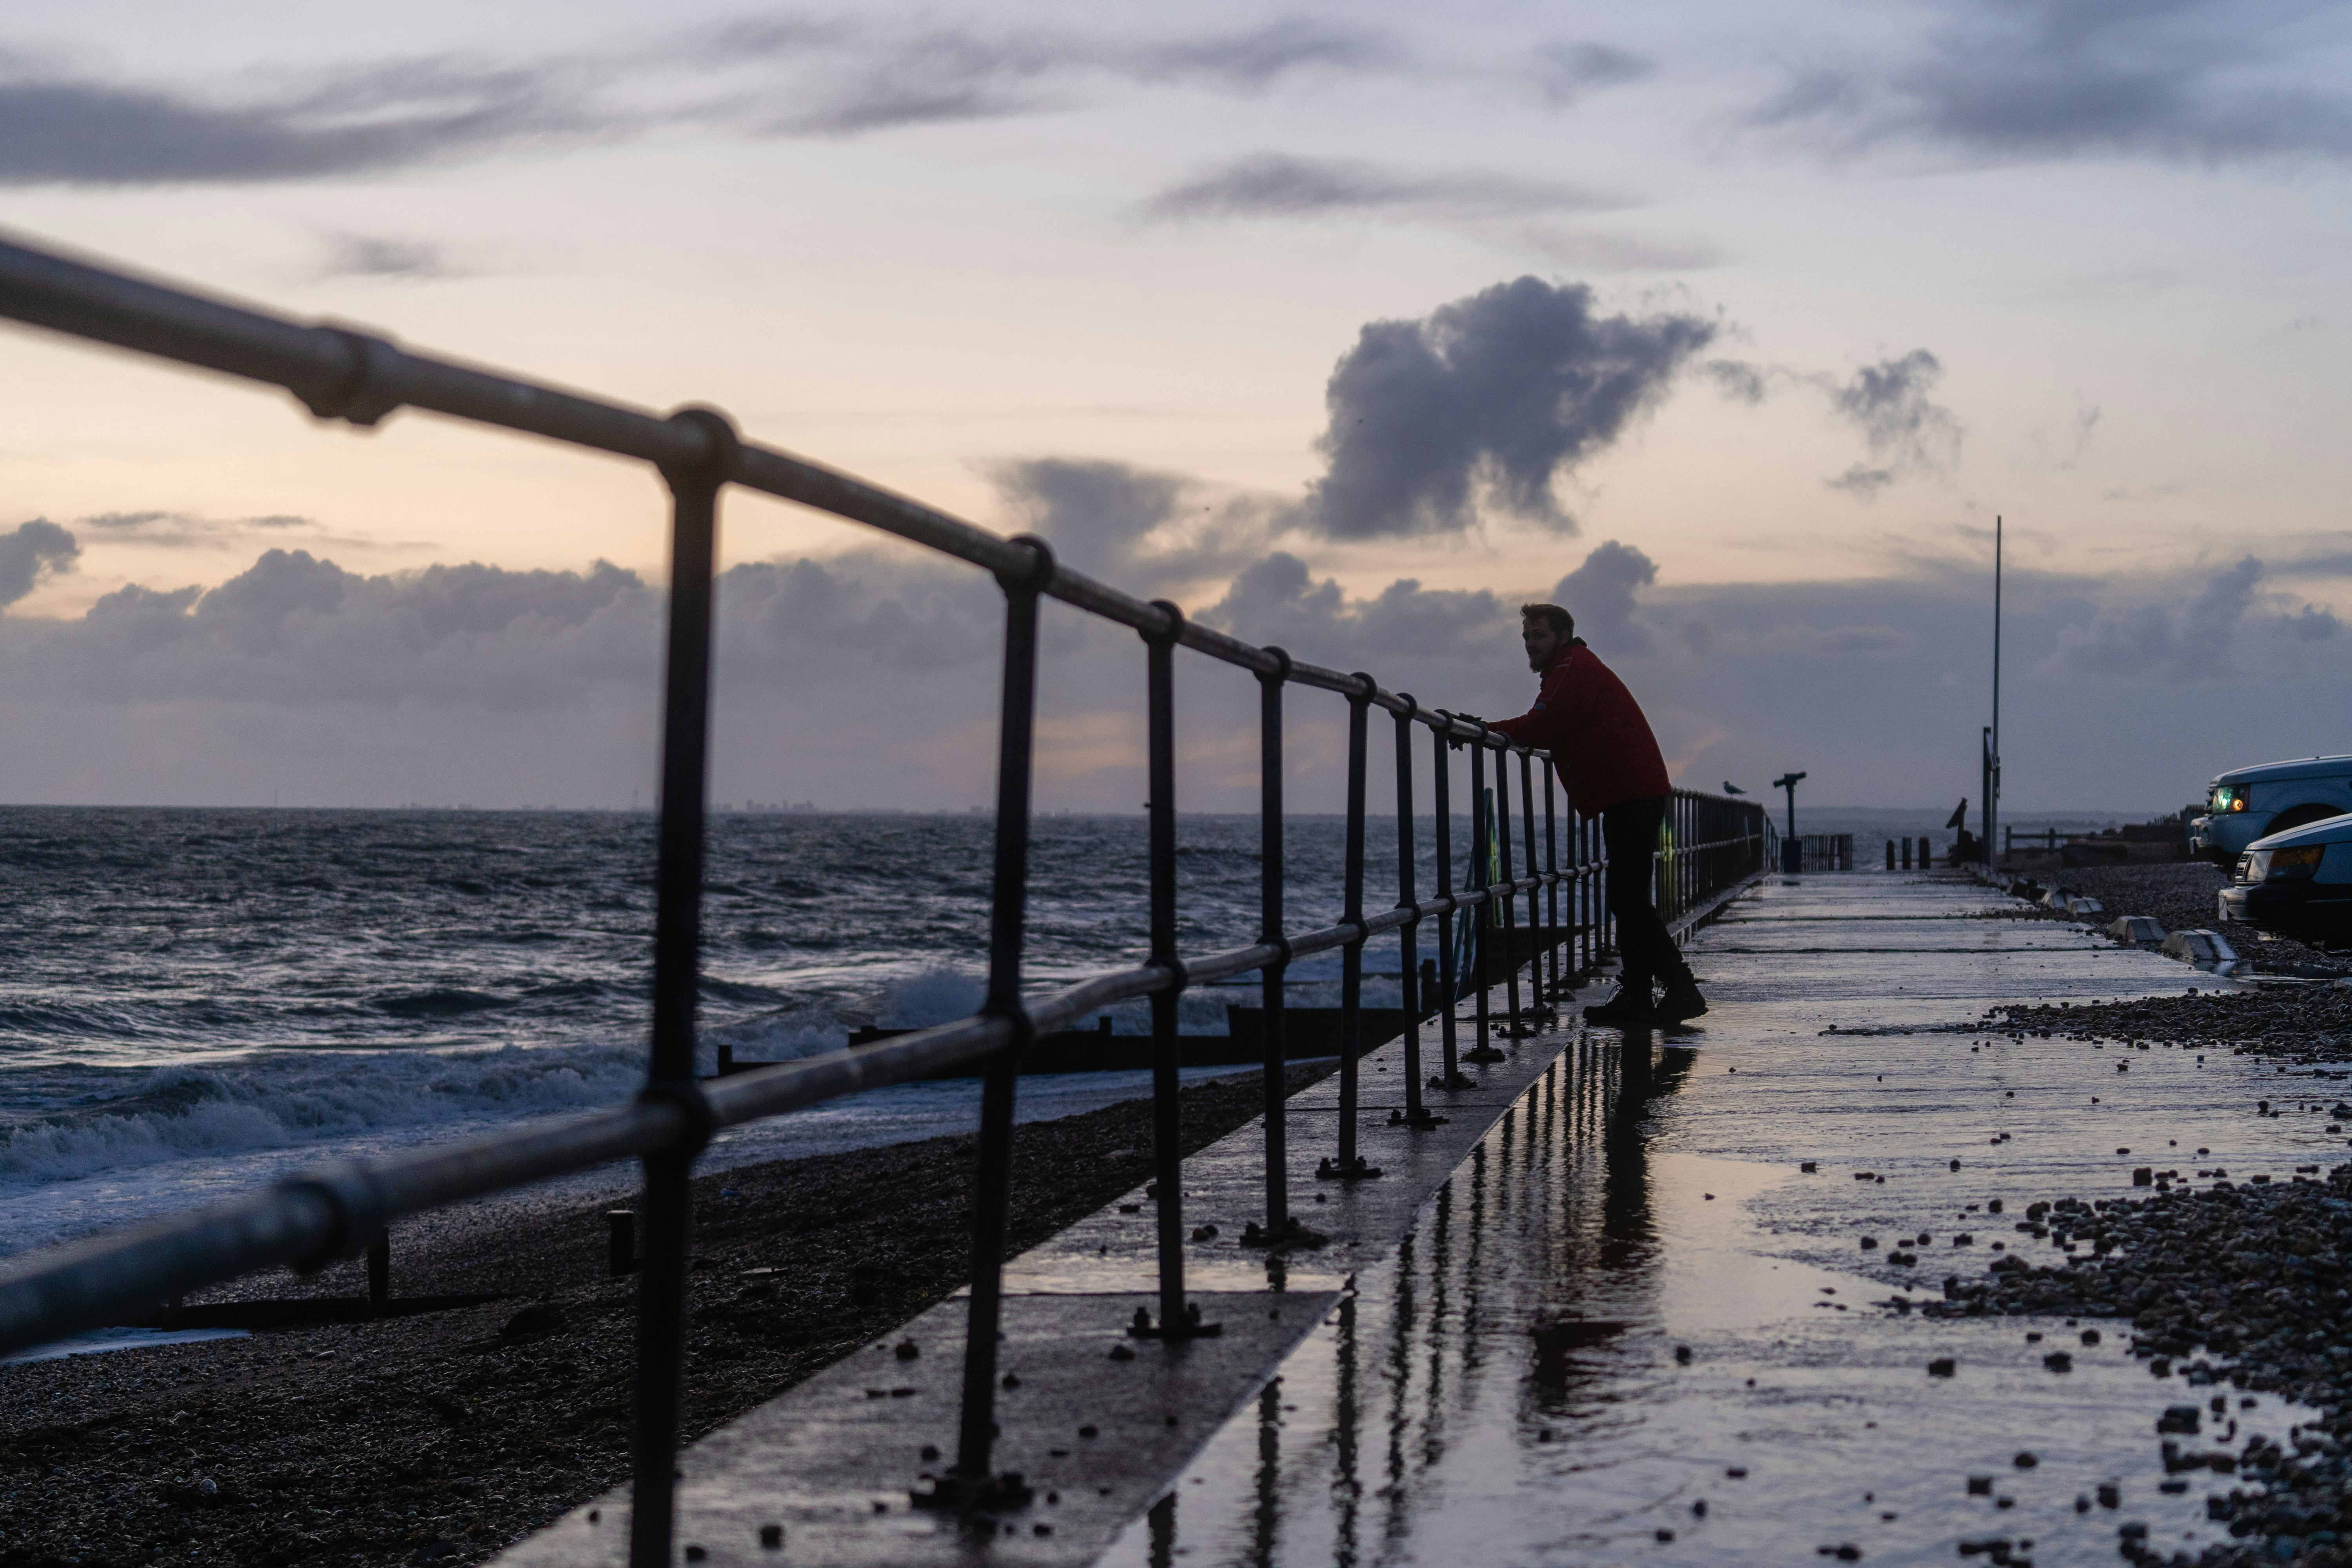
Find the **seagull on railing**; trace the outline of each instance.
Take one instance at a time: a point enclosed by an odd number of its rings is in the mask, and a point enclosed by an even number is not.
[[[1732,795],[1738,795],[1747,793],[1738,786],[1727,781],[1722,787],[1725,794]]]

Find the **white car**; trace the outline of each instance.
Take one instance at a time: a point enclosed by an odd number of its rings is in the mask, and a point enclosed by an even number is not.
[[[2239,921],[2320,948],[2352,946],[2352,814],[2344,814],[2260,838],[2249,846],[2238,862],[2235,880],[2220,892],[2218,913],[2222,920]]]

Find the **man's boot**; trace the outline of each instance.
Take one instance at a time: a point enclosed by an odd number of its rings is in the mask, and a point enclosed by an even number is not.
[[[1647,976],[1627,973],[1621,976],[1618,992],[1608,1003],[1585,1007],[1582,1015],[1588,1023],[1623,1029],[1651,1027],[1656,1021],[1651,1005],[1652,982]]]
[[[1666,984],[1664,993],[1653,1008],[1654,1020],[1662,1026],[1670,1026],[1684,1024],[1706,1013],[1708,1008],[1691,971],[1686,966]]]

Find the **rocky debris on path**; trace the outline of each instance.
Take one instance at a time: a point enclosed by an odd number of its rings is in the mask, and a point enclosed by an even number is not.
[[[2198,1044],[2250,1054],[2318,1061],[2352,1060],[2352,991],[2327,984],[2280,984],[2257,989],[2185,987],[2181,995],[2103,1003],[2012,1005],[1990,1009],[1979,1026],[1995,1033],[2070,1037],[2108,1043]]]
[[[604,1202],[498,1214],[432,1243],[394,1249],[394,1288],[403,1294],[489,1288],[526,1300],[379,1321],[0,1366],[0,1565],[10,1568],[164,1563],[197,1568],[475,1563],[626,1478],[635,1282],[605,1278]],[[946,1297],[968,1279],[972,1139],[964,1135],[744,1167],[698,1179],[683,1427],[688,1440],[777,1394]],[[1014,1251],[1043,1240],[1128,1191],[1150,1170],[1151,1104],[1146,1100],[1015,1129],[1010,1241]],[[1249,1122],[1262,1107],[1254,1074],[1185,1087],[1181,1112],[1188,1152]],[[265,1275],[239,1285],[274,1294],[288,1281]],[[1328,1069],[1292,1068],[1292,1093]]]
[[[2352,962],[2344,955],[2323,953],[2291,939],[2270,937],[2247,925],[2220,921],[2216,895],[2231,879],[2228,872],[2205,861],[2128,866],[2072,868],[2037,873],[2044,889],[2054,887],[2100,901],[2105,912],[2084,916],[2030,904],[2020,906],[2030,917],[2088,924],[2102,930],[2117,916],[2142,915],[2154,918],[2168,931],[2207,928],[2221,933],[2256,973],[2352,974]]]
[[[2236,1483],[2208,1499],[2208,1515],[2240,1540],[2193,1555],[2153,1550],[2141,1536],[2122,1539],[2121,1555],[2135,1563],[2179,1568],[2250,1568],[2257,1563],[2352,1568],[2352,1347],[2345,1334],[2352,1320],[2352,1164],[2317,1179],[2174,1191],[2142,1199],[2058,1200],[2030,1205],[2016,1229],[2040,1239],[2090,1245],[2091,1256],[2038,1267],[2015,1252],[2004,1253],[1980,1279],[1946,1279],[1944,1300],[1919,1309],[1928,1316],[2017,1314],[2128,1317],[2135,1331],[2130,1348],[2158,1376],[2180,1379],[2183,1397],[2158,1422],[2168,1475],[2208,1469]],[[2240,1417],[2267,1394],[2320,1409],[2322,1420],[2290,1430],[2284,1442],[2251,1432],[2240,1441]]]

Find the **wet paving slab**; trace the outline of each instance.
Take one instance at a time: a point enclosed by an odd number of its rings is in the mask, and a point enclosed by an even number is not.
[[[2147,1195],[2143,1181],[2289,1180],[2346,1150],[2332,1087],[2253,1057],[2008,1035],[1981,1025],[1995,1004],[2094,1000],[2239,987],[2060,922],[2013,919],[2014,900],[1945,875],[1858,873],[1759,884],[1691,942],[1714,1007],[1698,1030],[1627,1042],[1604,1030],[1574,1034],[1328,1317],[1102,1559],[1114,1563],[1953,1562],[2112,1563],[2127,1528],[2166,1552],[2228,1539],[2203,1504],[2233,1478],[2165,1469],[2156,1422],[2175,1405],[2199,1408],[2198,1447],[2261,1432],[2283,1440],[2311,1411],[2150,1372],[2118,1318],[1932,1318],[1892,1305],[1941,1300],[1946,1276],[1975,1279],[2004,1251],[2048,1264],[2058,1247],[2017,1227],[2034,1200]]]

